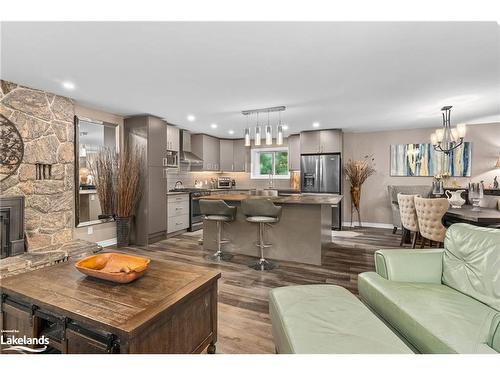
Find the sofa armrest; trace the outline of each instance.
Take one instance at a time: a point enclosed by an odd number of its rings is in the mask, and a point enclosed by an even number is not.
[[[376,272],[381,276],[389,280],[404,282],[417,282],[441,284],[442,272],[442,261],[444,249],[420,250],[404,250],[394,249],[392,250],[379,250],[375,252],[375,262]]]

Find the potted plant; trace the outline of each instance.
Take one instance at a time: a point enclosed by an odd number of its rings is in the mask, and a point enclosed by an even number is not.
[[[374,159],[371,155],[367,155],[361,160],[355,160],[349,159],[344,167],[344,171],[346,178],[351,184],[350,195],[351,193],[351,227],[353,220],[353,210],[356,210],[358,217],[359,226],[361,227],[360,206],[361,192],[361,188],[366,179],[375,173],[374,163]]]
[[[138,202],[141,195],[141,182],[142,174],[143,150],[138,147],[132,147],[127,146],[119,153],[116,171],[116,196],[117,202],[116,206],[117,238],[117,246],[128,246],[130,241],[130,228],[132,219]]]

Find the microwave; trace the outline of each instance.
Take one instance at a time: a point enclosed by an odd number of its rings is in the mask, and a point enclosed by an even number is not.
[[[178,152],[174,151],[166,151],[166,156],[163,160],[163,166],[169,168],[178,168],[179,166],[179,159]]]
[[[232,182],[230,177],[218,177],[217,180],[217,188],[220,189],[231,189],[232,185]]]

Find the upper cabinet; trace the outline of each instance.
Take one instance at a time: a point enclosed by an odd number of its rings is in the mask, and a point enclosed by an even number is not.
[[[333,153],[342,152],[342,134],[341,130],[320,130],[320,153]]]
[[[290,135],[288,138],[288,146],[289,150],[288,154],[289,160],[289,170],[292,171],[296,170],[300,170],[300,135],[296,134],[298,135]]]
[[[180,132],[179,128],[176,127],[171,125],[167,125],[167,144],[166,149],[170,151],[174,151],[179,152],[180,150]]]
[[[233,172],[247,172],[246,166],[247,160],[247,156],[249,147],[246,147],[244,139],[237,139],[233,141]]]
[[[318,131],[308,131],[300,133],[300,153],[303,154],[328,153],[336,153],[342,151],[342,134],[341,130],[322,130]]]
[[[246,161],[247,149],[244,144],[244,139],[238,139],[234,140],[230,139],[220,139],[220,171],[227,172],[242,172],[246,171]]]
[[[167,148],[167,123],[159,118],[151,116],[146,116],[142,117],[136,117],[126,120],[133,128],[134,124],[134,121],[139,123],[143,120],[147,135],[147,162],[149,167],[159,167],[163,166],[163,159],[165,156],[165,152]]]
[[[220,170],[226,172],[230,172],[234,170],[234,165],[233,161],[234,157],[234,153],[233,140],[227,139],[220,139]]]
[[[220,144],[219,139],[208,135],[202,134],[196,134],[191,136],[191,144],[192,152],[202,159],[203,163],[200,167],[196,166],[192,166],[192,170],[199,169],[206,171],[220,171]]]
[[[300,133],[300,154],[312,154],[320,152],[320,135],[318,131],[309,131]]]

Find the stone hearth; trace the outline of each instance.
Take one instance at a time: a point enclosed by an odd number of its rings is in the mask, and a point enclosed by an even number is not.
[[[0,260],[0,279],[15,275],[69,260],[73,260],[94,254],[102,250],[102,246],[83,240],[73,240],[60,245],[54,245],[50,250],[31,252],[16,256],[7,258]]]

